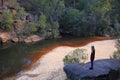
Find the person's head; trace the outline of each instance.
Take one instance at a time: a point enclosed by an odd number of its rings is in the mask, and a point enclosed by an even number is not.
[[[95,50],[94,46],[91,46],[91,49],[94,50]]]

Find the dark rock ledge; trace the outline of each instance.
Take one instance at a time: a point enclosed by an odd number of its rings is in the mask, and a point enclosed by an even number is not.
[[[118,77],[120,77],[120,70],[119,72],[120,68],[120,59],[105,59],[101,60],[96,60],[94,63],[94,68],[93,70],[89,70],[90,64],[90,62],[89,62],[85,64],[76,63],[72,64],[69,64],[64,67],[64,70],[68,78],[72,80],[117,80]]]

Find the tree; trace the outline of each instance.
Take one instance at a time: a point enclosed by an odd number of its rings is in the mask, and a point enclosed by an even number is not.
[[[96,28],[92,25],[94,25],[91,21],[93,20],[89,19],[91,20],[88,19],[88,14],[84,11],[80,11],[77,9],[72,8],[70,9],[65,13],[67,14],[64,14],[60,21],[60,23],[62,30],[63,33],[66,33],[71,35],[71,34],[75,36],[91,36],[95,34],[95,30]]]
[[[63,16],[60,21],[61,25],[60,23],[61,27],[62,25],[63,33],[73,33],[74,30],[77,25],[78,19],[77,19],[79,16],[79,10],[71,8],[72,9],[69,9],[67,13],[64,15]]]
[[[59,25],[58,21],[61,16],[61,15],[63,12],[65,6],[64,5],[64,0],[33,0],[35,1],[31,0],[27,0],[28,2],[29,3],[24,3],[24,1],[21,1],[23,4],[21,5],[26,6],[26,7],[25,8],[33,14],[38,14],[38,16],[40,16],[38,23],[38,26],[37,24],[40,33],[41,33],[46,37],[56,38],[59,34]],[[24,4],[29,4],[28,5],[28,8],[30,4],[30,9],[27,8],[27,6],[27,5]]]
[[[118,31],[119,32],[117,25],[115,24],[120,23],[120,1],[118,0],[19,0],[21,6],[25,7],[23,8],[21,8],[16,2],[16,0],[11,0],[9,1],[14,3],[15,4],[11,4],[16,7],[17,13],[18,14],[13,15],[13,20],[17,20],[20,19],[25,18],[27,14],[24,10],[24,8],[30,13],[34,15],[38,15],[40,18],[37,24],[37,32],[38,32],[48,38],[54,38],[59,37],[59,29],[64,33],[65,33],[76,36],[88,36],[101,35],[101,36],[106,34],[113,35],[118,35]],[[10,19],[9,22],[11,21]]]
[[[17,12],[14,16],[15,21],[16,20],[19,19],[23,20],[22,19],[26,18],[27,14],[28,15],[24,8],[19,6],[19,4],[16,4],[14,5],[17,11]]]
[[[60,36],[59,33],[59,23],[58,22],[54,22],[53,24],[54,26],[54,30],[52,31],[53,33],[53,38],[58,38]]]
[[[48,25],[47,27],[47,17],[43,14],[42,14],[39,19],[39,21],[37,25],[37,27],[40,33],[42,33],[43,36],[46,37],[48,36],[47,31],[48,27],[47,29]]]
[[[28,22],[23,25],[21,30],[22,34],[26,35],[27,36],[28,36],[37,31],[36,25],[32,22]]]
[[[3,15],[4,19],[2,23],[1,22],[3,29],[8,30],[13,30],[13,24],[14,20],[13,19],[13,15],[9,10],[5,10],[4,12],[3,10]]]

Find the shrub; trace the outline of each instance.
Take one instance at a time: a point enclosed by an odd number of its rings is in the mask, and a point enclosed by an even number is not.
[[[28,22],[22,26],[22,28],[21,32],[26,35],[28,35],[28,36],[37,31],[36,25],[32,22]]]
[[[59,23],[58,22],[54,22],[53,25],[54,26],[53,29],[54,27],[53,32],[53,38],[58,38],[59,36]]]
[[[119,59],[120,59],[120,39],[118,39],[116,43],[116,45],[117,51],[115,51],[112,57],[112,58]]]
[[[65,58],[63,60],[65,65],[68,64],[77,62],[84,63],[88,58],[88,54],[86,54],[87,49],[86,51],[86,49],[76,49],[71,52],[69,52],[69,54],[65,56]]]
[[[113,57],[113,58],[118,59],[120,59],[120,50],[118,50],[114,52]]]
[[[13,25],[14,20],[13,22],[13,16],[11,12],[9,10],[5,10],[4,12],[3,10],[3,14],[4,20],[1,22],[3,23],[1,23],[5,30],[12,30],[14,28],[12,27]]]

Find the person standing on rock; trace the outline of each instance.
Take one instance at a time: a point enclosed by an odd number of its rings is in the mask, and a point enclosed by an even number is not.
[[[90,69],[93,69],[93,63],[95,56],[95,47],[93,46],[91,46],[91,56],[90,54],[91,65]]]

